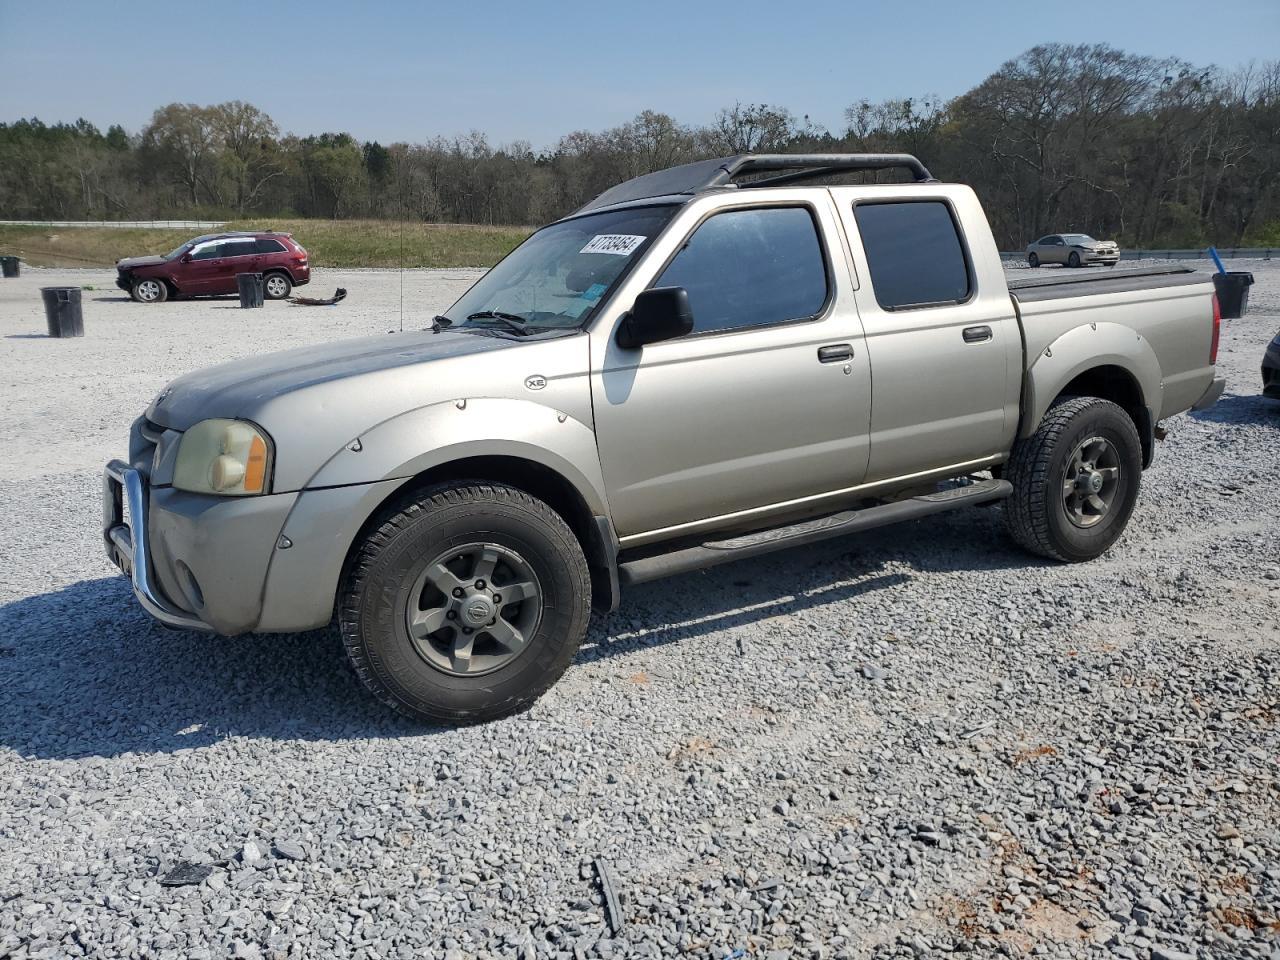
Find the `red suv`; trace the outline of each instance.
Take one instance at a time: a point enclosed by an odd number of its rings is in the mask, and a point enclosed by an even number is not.
[[[213,234],[193,238],[165,256],[129,258],[117,261],[117,286],[129,292],[134,300],[143,303],[163,302],[172,296],[193,296],[237,293],[236,274],[250,272],[263,272],[265,298],[275,300],[286,299],[293,287],[309,283],[310,275],[307,251],[287,233],[268,231]]]

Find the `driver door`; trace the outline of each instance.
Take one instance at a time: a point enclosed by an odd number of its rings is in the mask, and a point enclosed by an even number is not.
[[[867,470],[870,409],[869,364],[853,296],[851,275],[827,195],[771,189],[768,203],[746,205],[734,195],[708,198],[688,204],[592,332],[592,391],[597,440],[610,508],[617,531],[625,546],[720,526],[768,522],[769,516],[799,508],[803,501],[858,484]],[[683,286],[688,292],[695,325],[689,336],[632,349],[620,348],[614,336],[619,318],[640,290],[649,286]]]

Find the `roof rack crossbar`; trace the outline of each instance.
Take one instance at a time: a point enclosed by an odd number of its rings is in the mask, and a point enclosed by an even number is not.
[[[931,182],[935,179],[917,158],[908,154],[745,154],[730,157],[699,161],[643,175],[614,186],[580,208],[577,214],[619,203],[666,196],[691,195],[712,188],[731,185],[749,188],[773,186],[857,170],[906,169],[916,182]],[[744,174],[777,172],[778,176],[734,184],[734,178]]]
[[[785,155],[745,155],[732,158],[723,165],[730,179],[744,173],[789,170],[793,172],[762,180],[739,184],[745,187],[766,186],[817,178],[847,171],[864,171],[901,168],[909,171],[916,182],[928,182],[934,179],[926,167],[914,156],[907,154],[807,154]]]

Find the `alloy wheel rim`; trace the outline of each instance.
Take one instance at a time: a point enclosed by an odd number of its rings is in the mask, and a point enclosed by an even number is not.
[[[141,299],[148,302],[153,301],[158,298],[158,284],[154,281],[143,281],[139,286],[139,295]]]
[[[1062,490],[1063,502],[1067,517],[1075,526],[1086,529],[1098,525],[1112,512],[1120,486],[1121,474],[1119,453],[1115,445],[1105,438],[1095,436],[1084,440],[1077,445],[1067,463]]]
[[[270,277],[267,282],[267,292],[273,297],[280,297],[284,295],[284,283],[282,279],[278,277]]]
[[[438,555],[418,574],[408,596],[405,615],[408,632],[417,652],[433,667],[453,676],[477,677],[500,669],[516,659],[528,646],[540,622],[542,607],[542,588],[530,564],[514,550],[497,544],[478,542],[455,547]]]

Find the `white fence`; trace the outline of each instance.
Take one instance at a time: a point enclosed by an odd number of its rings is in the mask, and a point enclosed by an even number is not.
[[[226,225],[226,221],[178,220],[120,221],[115,220],[89,221],[61,221],[57,220],[45,221],[0,220],[0,226],[31,226],[64,228],[91,227],[125,229],[219,229]]]

